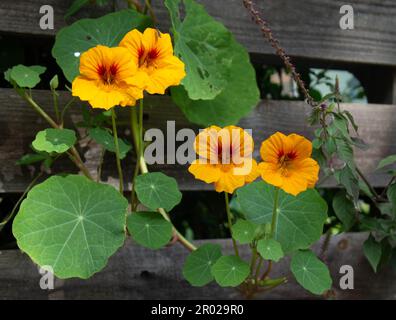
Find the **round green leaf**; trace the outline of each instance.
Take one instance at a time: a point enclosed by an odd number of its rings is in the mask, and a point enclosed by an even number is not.
[[[10,69],[6,76],[6,80],[10,81],[11,80],[15,81],[18,86],[24,88],[34,88],[41,80],[40,75],[45,72],[46,68],[41,66],[31,66],[17,65]]]
[[[220,286],[225,287],[235,287],[242,283],[245,279],[249,276],[250,270],[249,264],[242,260],[236,256],[231,255],[229,256],[223,256],[219,258],[212,268],[212,273],[216,281]]]
[[[110,47],[117,46],[126,33],[136,28],[142,31],[151,24],[151,20],[146,16],[139,13],[133,10],[122,10],[117,12],[108,14],[102,17],[95,19],[82,19],[60,30],[57,34],[55,44],[51,53],[63,71],[68,81],[72,82],[79,73],[79,65],[80,55],[89,49],[98,45],[104,45]]]
[[[188,94],[188,97],[193,100],[211,100],[221,93],[228,83],[232,61],[231,48],[234,45],[235,41],[231,33],[226,29],[224,25],[217,21],[206,12],[203,6],[191,0],[166,0],[165,3],[169,11],[175,36],[175,53],[182,59],[185,64],[186,72],[186,77],[181,81]],[[181,21],[180,7],[182,1],[186,12]]]
[[[255,237],[256,225],[249,221],[248,221],[240,219],[232,226],[232,234],[233,238],[242,244],[246,244],[251,243],[254,239]]]
[[[171,223],[163,218],[162,215],[156,212],[137,212],[130,215],[127,220],[127,226],[132,238],[138,243],[143,246],[147,247],[151,249],[158,249],[168,244],[172,236],[172,232],[173,228]]]
[[[208,243],[201,246],[196,250],[190,253],[185,262],[183,269],[183,275],[190,284],[194,286],[203,286],[211,282],[214,278],[211,272],[211,268],[214,263],[221,257],[221,247],[216,244],[212,244]]]
[[[90,128],[88,132],[90,137],[97,143],[101,145],[105,150],[112,152],[116,152],[116,148],[113,135],[105,129],[98,127],[94,128]],[[129,151],[131,150],[131,145],[127,143],[122,139],[118,137],[118,142],[120,154],[120,159],[124,159]]]
[[[125,217],[128,203],[114,187],[93,182],[82,176],[74,175],[64,177],[56,176],[51,177],[44,182],[34,187],[23,202],[13,224],[13,233],[21,250],[27,253],[33,261],[41,266],[51,266],[55,275],[60,278],[70,278],[74,277],[87,278],[99,271],[105,266],[109,257],[123,244],[125,236]]]
[[[76,135],[73,130],[65,129],[55,129],[49,128],[51,129],[46,129],[37,133],[36,137],[32,144],[35,150],[40,151],[44,151],[50,153],[54,152],[57,153],[63,153],[67,151],[75,144],[76,140]]]
[[[332,284],[332,280],[330,276],[330,273],[326,265],[317,258],[312,252],[308,250],[304,250],[296,253],[292,258],[290,267],[293,274],[300,285],[312,293],[317,294],[321,294],[330,289]]]
[[[171,87],[172,98],[175,103],[182,111],[191,122],[204,126],[207,126],[215,124],[219,126],[225,126],[237,123],[241,118],[249,114],[255,108],[259,101],[260,97],[259,91],[257,85],[255,71],[249,60],[249,56],[245,49],[240,45],[236,43],[229,50],[229,54],[232,58],[231,69],[228,84],[221,93],[212,100],[193,100],[189,99],[188,94],[183,86]]]
[[[279,190],[278,213],[278,223],[274,235],[276,240],[279,241],[285,253],[289,253],[299,249],[306,249],[313,243],[319,239],[322,234],[325,221],[327,217],[327,204],[313,188],[308,190],[296,196],[291,195]],[[245,214],[247,219],[256,223],[271,223],[274,199],[273,198],[275,187],[272,186],[262,181],[254,182],[237,190],[237,198],[240,203],[242,210]]]
[[[168,211],[169,211],[181,201],[182,195],[178,188],[177,182],[174,178],[166,176],[165,174],[158,172],[148,173],[138,176],[135,181],[135,190],[138,198],[141,203],[147,207],[154,210],[159,208],[163,208]]]
[[[271,260],[277,262],[281,259],[284,255],[281,245],[279,242],[273,239],[262,239],[258,241],[257,245],[257,249],[259,253],[264,259]]]

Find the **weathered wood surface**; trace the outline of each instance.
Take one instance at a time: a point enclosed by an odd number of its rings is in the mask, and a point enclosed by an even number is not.
[[[261,0],[256,2],[260,5],[264,17],[268,19],[275,34],[290,55],[297,57],[306,57],[322,60],[380,64],[396,66],[396,40],[394,33],[396,26],[396,3],[392,0],[375,1],[371,0],[354,0],[347,2],[353,7],[355,14],[355,30],[342,30],[339,26],[339,21],[341,17],[340,8],[346,2],[341,0]],[[64,15],[73,0],[47,0],[44,4],[52,5],[55,11],[55,30],[41,30],[39,26],[40,15],[39,9],[43,4],[42,0],[6,0],[0,2],[0,32],[6,32],[33,35],[53,36],[58,30],[66,25]],[[238,40],[248,48],[249,52],[272,55],[274,51],[262,38],[257,26],[252,23],[248,13],[244,8],[241,0],[197,0],[204,5],[209,13],[224,23],[235,35]],[[168,14],[163,5],[163,1],[152,1],[158,17],[159,27],[164,30],[168,30],[169,24]],[[98,16],[113,8],[111,0],[107,8],[101,9],[91,6],[82,10],[76,17]],[[114,0],[118,8],[125,6],[125,0]]]
[[[40,289],[39,284],[40,275],[37,268],[27,256],[16,250],[4,251],[0,252],[0,299],[211,299],[241,299],[240,294],[233,288],[221,288],[213,284],[200,288],[192,288],[182,277],[181,271],[187,252],[180,244],[155,251],[143,248],[127,241],[126,245],[110,259],[107,267],[87,280],[74,279],[66,280],[56,279],[54,290],[47,291]],[[387,268],[374,275],[362,252],[362,244],[367,237],[365,233],[357,234],[341,234],[332,238],[325,256],[325,261],[329,266],[333,281],[333,286],[327,297],[334,299],[396,299],[396,272]],[[289,258],[284,258],[276,265],[271,273],[272,277],[287,276],[288,283],[269,292],[258,295],[256,299],[321,299],[325,297],[315,296],[304,290],[297,284],[289,270]],[[339,270],[342,265],[351,265],[354,271],[354,290],[342,290],[339,285],[340,274]],[[223,253],[232,253],[231,240],[206,240],[197,243],[215,242],[223,246]],[[320,253],[323,239],[313,247],[316,253]],[[248,247],[241,250],[244,257],[249,258]]]
[[[14,163],[23,155],[31,151],[29,147],[37,132],[49,126],[11,89],[0,89],[0,192],[20,192],[24,190],[34,173],[32,168],[21,168]],[[392,105],[371,105],[346,104],[342,107],[351,111],[359,125],[360,136],[370,145],[370,149],[366,151],[357,150],[357,162],[374,186],[384,186],[388,181],[388,176],[383,172],[376,172],[375,169],[380,159],[391,154],[396,154],[396,128],[394,124],[396,120],[396,107]],[[288,133],[294,132],[312,138],[314,130],[306,124],[306,117],[310,109],[304,102],[280,101],[262,101],[252,114],[241,120],[240,125],[247,129],[251,128],[256,143],[254,156],[257,160],[261,159],[258,152],[261,141],[277,131]],[[199,129],[190,124],[179,110],[171,101],[170,97],[153,96],[148,98],[145,104],[146,115],[145,128],[160,128],[166,136],[166,120],[175,121],[176,129],[187,128]],[[177,179],[182,190],[212,190],[211,186],[194,180],[187,170],[187,166],[168,164],[151,166],[154,172],[160,170]],[[83,155],[90,170],[95,175],[101,149],[95,143],[84,141],[81,147]],[[117,184],[117,178],[113,154],[107,153],[102,179],[107,182]],[[52,114],[52,102],[48,91],[35,90],[32,95],[44,109]],[[128,120],[129,116],[128,109],[120,109],[120,131],[130,140]],[[75,168],[71,164],[68,159],[61,159],[54,172],[75,172]],[[70,109],[70,115],[69,123],[74,124],[82,120],[81,104]],[[123,166],[126,172],[126,177],[132,176],[133,162],[130,155],[123,162]],[[60,105],[66,104],[70,97],[69,93],[62,92],[60,96]],[[334,181],[325,181],[324,186],[334,186]]]

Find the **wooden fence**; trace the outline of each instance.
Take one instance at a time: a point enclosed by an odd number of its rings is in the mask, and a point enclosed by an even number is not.
[[[396,118],[396,2],[392,0],[377,1],[371,0],[354,0],[347,2],[355,9],[355,30],[343,30],[339,29],[340,8],[345,2],[338,0],[262,0],[257,1],[281,43],[300,67],[317,67],[349,70],[357,76],[365,88],[370,104],[343,104],[342,107],[351,111],[360,127],[360,134],[372,148],[362,153],[357,150],[357,163],[375,187],[385,186],[387,180],[385,174],[373,171],[379,160],[388,154],[396,154],[396,129],[394,125]],[[128,246],[110,260],[110,266],[87,282],[75,280],[57,282],[57,290],[50,292],[39,290],[37,269],[27,257],[16,251],[0,251],[0,298],[215,298],[237,298],[237,291],[220,289],[213,286],[200,289],[190,287],[181,279],[180,270],[185,253],[177,246],[168,250],[152,251],[134,246]],[[22,192],[30,181],[33,173],[29,169],[16,166],[14,162],[27,152],[36,132],[47,126],[12,89],[1,88],[0,96],[0,193]],[[390,269],[374,277],[361,253],[361,245],[367,234],[346,234],[333,239],[329,248],[328,258],[335,281],[334,293],[336,298],[396,298],[396,290]],[[55,30],[42,30],[39,26],[39,8],[44,4],[42,0],[9,0],[0,2],[0,35],[10,35],[21,39],[30,38],[51,40],[59,29],[65,26],[64,15],[72,1],[46,0],[45,4],[52,5],[55,11]],[[313,129],[305,121],[309,107],[302,102],[282,101],[261,101],[255,110],[240,122],[240,126],[252,129],[257,143],[275,131],[296,132],[312,138]],[[257,27],[250,19],[240,0],[198,0],[215,17],[224,23],[249,51],[253,62],[257,63],[280,64],[272,49],[263,39]],[[176,128],[195,127],[190,124],[168,97],[151,97],[146,103],[145,127],[166,128],[166,120],[176,120]],[[208,190],[210,186],[194,181],[188,173],[185,166],[175,165],[154,165],[151,170],[160,170],[177,179],[182,190]],[[349,264],[355,267],[356,277],[355,290],[343,291],[338,288],[339,268],[341,264]],[[302,298],[311,297],[291,281],[289,285],[280,288],[263,298]],[[124,1],[114,0],[106,8],[91,7],[84,9],[71,20],[83,17],[95,17],[125,6]],[[94,172],[96,168],[96,159],[99,151],[97,147],[87,144],[81,146],[87,166]],[[169,29],[168,15],[161,1],[154,0],[153,4],[159,21],[159,28],[165,31]],[[51,95],[50,91],[36,90],[32,94],[46,110],[51,113]],[[102,180],[117,184],[113,161],[110,157],[106,162]],[[76,123],[82,118],[77,104],[71,111],[68,123]],[[67,161],[61,161],[55,171],[74,170]],[[133,161],[124,161],[125,168],[131,173]],[[286,259],[274,273],[286,270]],[[322,185],[333,188],[336,182],[329,180]],[[348,242],[348,249],[342,252],[339,245]],[[66,100],[69,93],[63,92],[60,97],[61,102]],[[127,137],[128,132],[126,125],[123,131]],[[180,265],[174,268],[174,261],[178,261]],[[175,285],[170,287],[171,280],[175,280]]]

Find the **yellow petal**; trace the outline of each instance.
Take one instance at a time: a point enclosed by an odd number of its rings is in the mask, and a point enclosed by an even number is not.
[[[294,151],[296,155],[296,160],[298,160],[311,157],[312,151],[312,144],[309,140],[304,137],[300,135],[295,134],[291,134],[286,138],[288,138],[291,151]]]
[[[284,153],[289,149],[287,136],[279,132],[277,132],[269,137],[269,138],[262,143],[260,150],[260,154],[262,159],[266,162],[276,163],[278,162],[279,154],[283,152]]]
[[[260,173],[263,180],[268,183],[278,187],[282,186],[284,178],[283,177],[278,169],[276,164],[271,163],[267,162],[261,162],[258,166],[258,170]]]
[[[196,160],[189,166],[188,171],[193,174],[195,178],[203,181],[207,183],[212,183],[218,181],[220,178],[220,170],[218,166],[205,163],[201,160]]]
[[[235,175],[233,174],[233,170],[224,170],[226,171],[221,170],[220,172],[221,172],[220,178],[215,184],[215,190],[218,192],[226,192],[232,194],[237,188],[242,187],[245,183],[245,177],[242,175]]]

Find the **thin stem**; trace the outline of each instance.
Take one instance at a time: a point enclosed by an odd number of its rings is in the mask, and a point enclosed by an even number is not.
[[[36,112],[40,115],[54,128],[62,128],[32,99],[31,95],[27,95],[25,91],[21,92],[20,90],[16,90],[20,96],[26,100],[33,108]],[[89,171],[84,164],[76,148],[73,146],[67,154],[68,154],[70,158],[83,173],[86,177],[92,180],[94,180],[93,179]]]
[[[7,224],[14,215],[16,211],[20,204],[27,194],[40,178],[43,174],[45,172],[41,171],[40,171],[38,175],[34,178],[25,190],[13,208],[11,212],[0,224],[0,231],[1,231],[3,227]]]
[[[52,91],[54,107],[56,118],[57,122],[60,123],[60,117],[59,108],[58,99],[58,95],[56,91],[57,90],[50,90]]]
[[[68,102],[64,107],[61,113],[60,122],[60,126],[63,127],[64,125],[64,119],[66,112],[71,105],[76,101],[76,98],[75,97],[71,97],[73,98],[69,100],[71,101],[68,101]]]
[[[249,12],[253,20],[260,28],[263,35],[274,49],[276,50],[276,54],[280,57],[287,69],[289,69],[294,80],[297,84],[306,99],[307,103],[313,107],[317,105],[306,87],[300,75],[297,71],[289,56],[287,54],[273,34],[271,29],[266,21],[262,17],[261,19],[260,13],[256,10],[254,2],[251,0],[243,0],[243,4]]]
[[[251,272],[251,276],[254,276],[256,267],[256,263],[258,256],[257,252],[257,248],[255,247],[252,248],[251,264],[250,262]]]
[[[261,280],[263,280],[268,276],[271,271],[272,267],[272,262],[270,259],[268,262],[268,265],[267,269],[261,277]]]
[[[121,164],[119,146],[117,129],[116,120],[116,114],[114,106],[111,110],[112,112],[112,124],[113,132],[115,147],[116,160],[118,173],[119,179],[119,189],[120,193],[123,193],[123,189],[124,185],[123,180],[123,174]]]
[[[139,157],[142,158],[144,153],[144,149],[143,132],[143,114],[144,104],[143,99],[140,100],[139,109]]]
[[[261,268],[263,261],[263,259],[260,255],[259,260],[256,270],[254,278],[255,278],[255,283],[257,283],[259,276]]]
[[[373,194],[375,199],[377,200],[379,197],[379,196],[368,180],[358,167],[356,165],[356,171],[360,177],[364,182],[367,186],[372,194]]]
[[[274,199],[272,216],[271,229],[271,238],[273,238],[275,234],[275,232],[277,225],[278,213],[279,215],[278,208],[279,189],[280,188],[276,187],[274,193]]]
[[[106,149],[102,147],[101,149],[100,160],[99,164],[97,168],[97,182],[100,182],[101,180],[102,170],[103,166],[104,158],[106,151]]]
[[[228,222],[228,228],[229,228],[232,240],[235,253],[236,256],[239,256],[239,253],[237,245],[235,240],[233,236],[232,229],[232,220],[231,216],[232,216],[229,204],[229,197],[227,192],[224,192],[225,196],[225,203],[227,216]]]
[[[143,143],[141,134],[143,130],[139,126],[143,126],[143,122],[139,124],[137,112],[136,108],[132,107],[131,114],[131,130],[135,147],[138,146],[142,146],[141,150],[139,150],[138,155],[138,159],[135,159],[139,165],[140,171],[143,174],[149,172],[144,157]],[[183,236],[176,228],[171,221],[170,217],[167,213],[163,208],[159,208],[157,211],[168,221],[172,224],[174,231],[175,235],[176,235],[179,242],[190,251],[196,250],[196,247]],[[139,111],[143,114],[143,103],[140,104],[142,110]],[[133,180],[132,184],[135,182]]]
[[[145,14],[147,14],[147,10],[148,11],[152,20],[154,25],[158,24],[157,23],[157,19],[151,4],[151,0],[145,0],[145,6],[143,12]]]
[[[21,95],[35,110],[35,111],[39,113],[52,127],[57,128],[59,127],[57,123],[38,105],[32,98],[32,97],[25,92]]]

